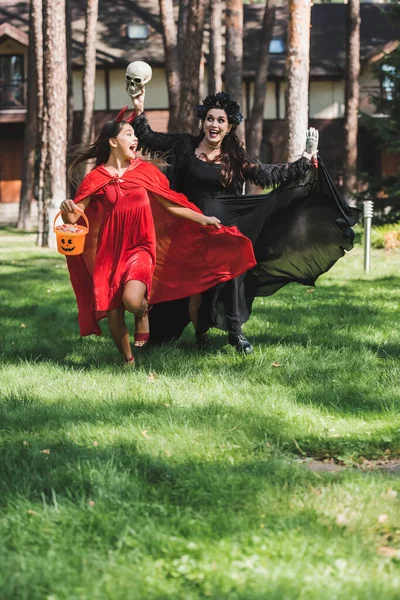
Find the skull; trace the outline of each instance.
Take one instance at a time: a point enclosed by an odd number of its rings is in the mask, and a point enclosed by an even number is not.
[[[137,96],[141,93],[142,89],[150,80],[152,76],[152,70],[149,64],[145,62],[141,61],[134,61],[129,64],[126,70],[126,74],[125,78],[126,82],[126,89],[130,97],[133,98]]]

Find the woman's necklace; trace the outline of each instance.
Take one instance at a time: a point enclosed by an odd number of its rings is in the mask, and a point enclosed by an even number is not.
[[[208,147],[212,149],[213,150],[219,149],[221,146],[222,142],[215,146],[210,144],[203,138],[202,142]]]

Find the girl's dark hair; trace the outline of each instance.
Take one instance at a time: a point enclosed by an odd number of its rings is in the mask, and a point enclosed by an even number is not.
[[[92,145],[79,145],[73,148],[69,156],[72,160],[68,168],[67,174],[69,179],[75,187],[79,184],[79,176],[82,175],[81,168],[81,164],[89,161],[93,162],[96,167],[107,162],[109,158],[111,150],[109,140],[118,136],[124,124],[129,123],[123,120],[118,122],[112,120],[104,123],[97,139]],[[142,159],[156,166],[161,169],[167,165],[164,155],[160,154],[156,154],[153,158],[142,157]]]
[[[94,143],[90,145],[80,145],[73,148],[71,154],[69,155],[72,160],[68,169],[68,177],[72,183],[76,184],[76,179],[81,164],[88,161],[94,161],[96,167],[107,162],[111,151],[109,143],[110,139],[117,137],[126,121],[121,121],[117,123],[115,120],[105,122],[98,137]]]
[[[221,162],[221,175],[220,180],[222,185],[226,188],[234,188],[235,192],[241,193],[244,182],[245,182],[244,171],[251,166],[253,162],[248,155],[243,144],[236,135],[234,126],[225,137],[222,142],[220,150],[220,155],[213,160],[207,162]],[[199,138],[200,142],[204,137],[204,132],[202,132]]]

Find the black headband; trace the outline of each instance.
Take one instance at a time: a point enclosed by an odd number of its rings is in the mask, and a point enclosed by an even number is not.
[[[238,103],[231,99],[229,95],[225,92],[218,92],[220,93],[213,94],[206,97],[201,105],[197,105],[196,110],[197,117],[202,120],[204,120],[209,110],[213,108],[224,110],[228,118],[228,122],[234,125],[240,124],[243,120],[243,116],[240,111],[240,107]]]

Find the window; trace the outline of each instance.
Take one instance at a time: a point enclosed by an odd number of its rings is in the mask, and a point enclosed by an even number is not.
[[[276,38],[271,40],[269,47],[269,53],[272,54],[281,54],[285,52],[285,46],[284,42],[282,38]]]
[[[384,63],[381,67],[381,95],[383,99],[389,100],[393,100],[393,92],[395,85],[395,80],[397,75],[395,67]]]
[[[0,108],[25,107],[24,96],[24,59],[23,55],[0,55]]]
[[[147,39],[149,34],[147,25],[146,24],[142,24],[130,23],[127,27],[127,35],[129,39]]]

